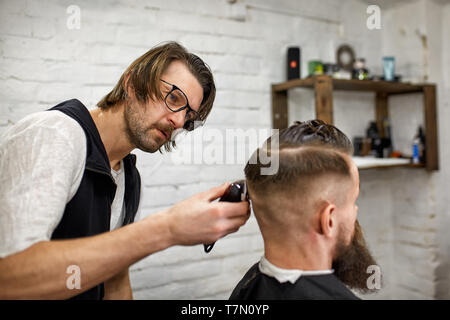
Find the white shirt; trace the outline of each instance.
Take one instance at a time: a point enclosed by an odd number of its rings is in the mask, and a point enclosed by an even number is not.
[[[35,113],[27,116],[5,131],[0,137],[0,258],[23,250],[40,241],[48,241],[61,219],[66,205],[76,193],[80,184],[84,172],[86,157],[86,137],[82,128],[75,120],[59,111],[54,110]],[[112,171],[117,187],[111,214],[111,230],[120,227],[123,216],[124,179],[123,162],[118,172]]]
[[[120,162],[120,168],[116,171],[113,169],[111,169],[111,173],[114,179],[117,186],[116,191],[115,197],[113,201],[111,209],[111,213],[110,230],[113,230],[121,227],[124,219],[125,209],[124,203],[125,185],[125,177],[123,165],[123,159]]]
[[[262,273],[274,278],[280,283],[289,282],[293,284],[302,276],[307,276],[322,275],[331,274],[335,271],[333,269],[327,270],[317,270],[307,271],[296,269],[285,269],[277,267],[274,265],[263,256],[260,261],[258,265],[259,269]]]

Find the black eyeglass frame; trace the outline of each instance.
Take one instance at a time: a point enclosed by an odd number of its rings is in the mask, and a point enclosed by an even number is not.
[[[175,85],[168,82],[162,79],[159,79],[163,82],[173,87],[171,89],[164,98],[164,100],[165,104],[168,109],[173,112],[177,112],[185,110],[187,107],[186,117],[185,115],[186,118],[191,111],[195,115],[194,120],[186,120],[182,128],[188,131],[191,131],[195,129],[194,125],[194,121],[199,120],[197,121],[202,121],[202,120],[199,113],[190,107],[188,99],[186,95],[180,88]],[[181,92],[184,96],[186,100],[186,105],[176,110],[174,110],[170,108],[166,101],[168,96],[175,90],[177,90]]]

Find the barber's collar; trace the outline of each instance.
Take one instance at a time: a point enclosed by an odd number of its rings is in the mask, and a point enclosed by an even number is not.
[[[327,270],[315,270],[307,271],[295,269],[283,269],[275,266],[270,262],[263,256],[259,263],[259,269],[262,273],[275,278],[278,282],[283,283],[288,281],[293,284],[302,276],[306,276],[323,275],[331,274],[335,271],[333,269]]]

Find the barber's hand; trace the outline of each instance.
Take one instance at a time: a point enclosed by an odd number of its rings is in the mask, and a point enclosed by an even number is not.
[[[235,203],[213,201],[221,197],[230,185],[229,182],[225,184],[197,194],[185,200],[180,202],[168,209],[166,213],[169,220],[169,229],[175,243],[179,245],[191,245],[207,243],[211,243],[230,233],[236,232],[248,219],[250,215],[249,203],[246,201]]]

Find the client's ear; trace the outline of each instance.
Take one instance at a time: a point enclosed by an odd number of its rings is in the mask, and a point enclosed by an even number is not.
[[[332,203],[325,201],[321,207],[319,211],[319,221],[320,233],[324,235],[325,237],[329,238],[333,238],[337,230],[336,210],[336,206]]]

